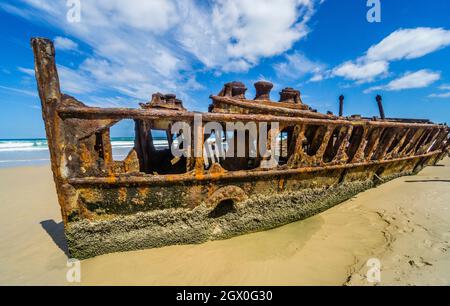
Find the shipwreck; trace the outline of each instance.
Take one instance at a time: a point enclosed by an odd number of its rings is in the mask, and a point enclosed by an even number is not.
[[[55,50],[51,41],[43,38],[34,38],[31,42],[35,58],[35,70],[50,153],[52,169],[71,257],[82,259],[106,253],[181,244],[198,243],[276,227],[317,214],[367,189],[400,176],[415,174],[425,166],[434,165],[449,153],[449,129],[446,124],[434,124],[430,120],[386,118],[383,110],[381,96],[376,97],[381,116],[370,118],[343,115],[344,96],[339,97],[340,111],[338,115],[318,113],[303,102],[299,91],[288,87],[281,91],[279,101],[270,101],[271,82],[256,82],[256,98],[246,99],[246,86],[239,82],[226,83],[220,93],[210,97],[212,102],[207,112],[199,113],[187,111],[174,94],[154,94],[150,102],[140,104],[140,108],[103,108],[89,107],[73,97],[61,93],[55,59]],[[267,133],[270,140],[269,151],[276,156],[275,163],[268,166],[266,157],[252,155],[248,148],[239,156],[205,156],[204,145],[212,134],[203,131],[210,121],[224,126],[228,123],[268,123],[269,130],[277,123],[276,134]],[[123,160],[115,160],[112,153],[110,127],[125,119],[133,119],[135,124],[135,137],[134,146]],[[193,136],[195,140],[183,147],[184,151],[199,153],[175,157],[170,149],[177,135],[173,135],[172,128],[177,121],[185,124],[184,136]],[[162,149],[155,146],[151,130],[162,130],[167,136],[168,146]],[[222,146],[223,141],[233,143],[239,132],[226,133],[214,140],[216,148]],[[248,132],[243,131],[244,142],[251,147]],[[200,124],[194,124],[200,114],[202,119]]]

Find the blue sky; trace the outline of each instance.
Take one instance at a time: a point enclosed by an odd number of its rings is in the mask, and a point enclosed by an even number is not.
[[[337,114],[337,98],[341,93],[346,96],[345,115],[358,114],[369,116],[378,115],[374,96],[379,93],[383,95],[386,114],[391,117],[406,117],[429,118],[437,122],[450,122],[450,2],[446,0],[381,0],[381,22],[369,23],[367,19],[367,0],[281,0],[277,1],[231,0],[225,1],[157,0],[149,1],[127,0],[81,0],[80,22],[70,22],[67,16],[71,4],[79,1],[7,0],[0,3],[1,42],[0,55],[0,138],[32,138],[45,136],[33,72],[33,59],[29,41],[32,36],[44,36],[56,41],[58,67],[63,91],[90,105],[136,107],[139,102],[148,101],[154,92],[176,93],[190,110],[206,111],[209,102],[208,95],[219,92],[225,81],[242,80],[249,89],[247,97],[252,98],[254,82],[262,79],[272,81],[275,85],[271,99],[277,100],[279,91],[284,87],[295,87],[301,91],[304,102],[323,112],[330,110]],[[132,132],[131,126],[124,124],[112,130],[116,137],[128,135]]]

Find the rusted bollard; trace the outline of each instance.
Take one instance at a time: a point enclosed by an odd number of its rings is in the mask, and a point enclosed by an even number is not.
[[[273,84],[269,82],[265,81],[259,81],[254,84],[256,91],[256,96],[254,100],[270,100],[270,92],[273,87]]]

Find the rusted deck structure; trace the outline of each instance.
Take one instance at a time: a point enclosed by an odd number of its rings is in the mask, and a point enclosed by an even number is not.
[[[270,228],[311,216],[378,184],[399,176],[414,174],[425,166],[434,164],[448,154],[449,130],[446,125],[435,124],[426,120],[386,119],[382,111],[380,118],[342,117],[342,96],[340,116],[320,114],[304,104],[298,91],[288,88],[280,92],[280,102],[270,101],[271,84],[267,82],[256,82],[256,97],[251,100],[245,98],[246,87],[240,82],[227,83],[220,93],[211,97],[212,102],[207,113],[202,113],[202,125],[196,127],[196,141],[187,150],[203,152],[203,128],[209,121],[224,124],[228,122],[278,122],[281,135],[277,144],[278,164],[268,170],[261,166],[263,158],[250,156],[222,158],[205,163],[204,156],[174,158],[169,149],[156,149],[151,130],[166,131],[169,147],[174,138],[170,131],[173,123],[182,121],[193,127],[197,113],[187,111],[175,95],[154,94],[151,101],[137,109],[89,107],[72,97],[61,93],[55,61],[55,52],[52,42],[46,39],[32,39],[36,76],[51,157],[51,164],[71,256],[81,259],[105,253],[185,243],[197,243]],[[113,160],[109,129],[123,119],[133,119],[135,123],[135,146],[123,160]]]

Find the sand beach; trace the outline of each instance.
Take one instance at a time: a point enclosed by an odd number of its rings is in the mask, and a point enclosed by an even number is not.
[[[416,176],[402,177],[365,192],[337,206],[311,218],[271,230],[241,236],[226,240],[209,242],[199,245],[185,245],[105,255],[81,261],[81,284],[92,285],[257,285],[450,285],[450,159],[446,158],[435,167],[428,167]],[[50,167],[41,166],[0,169],[0,284],[73,285],[66,280],[68,258],[62,224]],[[369,259],[377,259],[381,265],[380,282],[369,282],[366,277]]]

